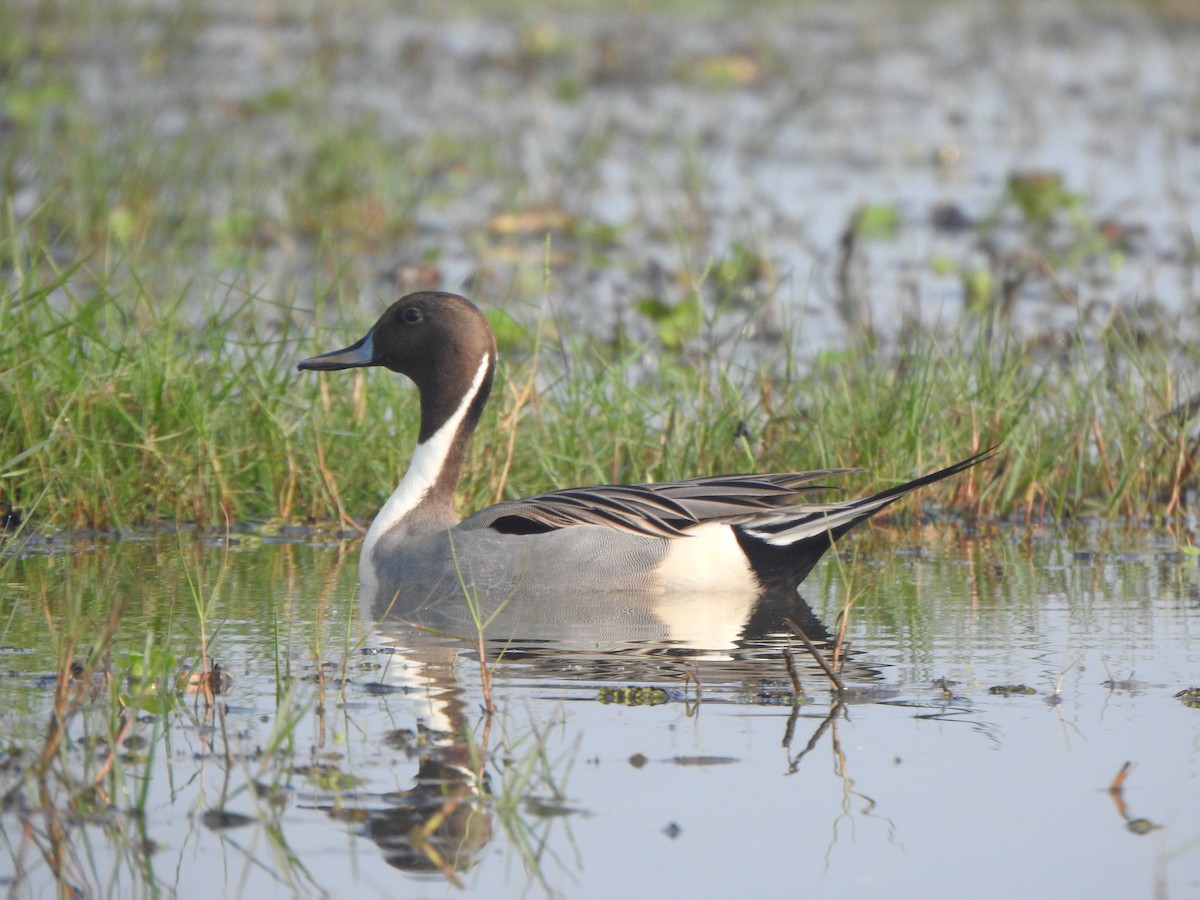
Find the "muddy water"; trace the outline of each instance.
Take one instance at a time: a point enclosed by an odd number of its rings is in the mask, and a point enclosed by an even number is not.
[[[842,566],[828,559],[803,587],[817,635],[853,596],[844,704],[834,702],[827,680],[800,645],[793,643],[803,695],[798,697],[781,656],[786,636],[749,631],[731,644],[508,641],[488,648],[495,715],[486,717],[478,656],[463,644],[390,622],[368,629],[354,602],[354,546],[158,537],[25,558],[12,574],[3,603],[5,676],[0,682],[6,749],[1,775],[10,803],[0,818],[0,871],[19,896],[43,896],[66,884],[92,895],[174,894],[424,896],[495,896],[717,895],[734,892],[906,897],[987,895],[996,897],[1189,896],[1200,884],[1200,819],[1193,803],[1200,774],[1200,713],[1174,695],[1200,683],[1200,569],[1168,540],[1102,533],[1017,542],[927,536],[919,553],[903,538],[851,540]],[[73,621],[85,649],[121,598],[130,600],[109,657],[119,677],[152,635],[183,664],[197,659],[201,630],[195,597],[202,597],[210,653],[231,681],[212,705],[172,690],[173,706],[143,702],[110,772],[92,789],[120,715],[101,688],[70,723],[71,742],[47,783],[59,815],[45,814],[34,782],[22,780],[40,753],[54,696],[47,636]],[[445,813],[423,848],[411,831]],[[1126,762],[1133,763],[1119,795],[1107,790]]]

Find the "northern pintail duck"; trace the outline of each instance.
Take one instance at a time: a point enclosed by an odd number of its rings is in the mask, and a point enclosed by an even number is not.
[[[801,503],[806,492],[822,489],[813,483],[858,470],[832,469],[793,473],[704,476],[671,483],[577,487],[499,503],[460,520],[454,498],[468,447],[491,389],[498,354],[492,332],[481,310],[463,297],[439,291],[406,295],[391,305],[364,337],[347,348],[302,360],[299,370],[331,370],[379,365],[409,377],[419,389],[421,418],[418,440],[409,468],[368,529],[360,558],[361,589],[379,612],[392,607],[405,613],[430,609],[450,598],[468,595],[495,604],[545,601],[540,608],[563,623],[577,615],[597,617],[596,603],[635,618],[641,606],[667,596],[709,597],[716,603],[785,591],[791,595],[835,539],[909,492],[965,470],[985,458],[989,451],[865,498],[825,503]]]

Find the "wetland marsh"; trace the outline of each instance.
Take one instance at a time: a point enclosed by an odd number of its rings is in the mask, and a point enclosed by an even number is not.
[[[743,8],[715,3],[580,5],[309,3],[15,2],[0,8],[0,880],[12,896],[700,896],[789,892],[870,897],[1188,897],[1200,890],[1200,649],[1200,574],[1193,527],[1200,367],[1200,7],[1190,0],[1129,3],[810,3]],[[487,310],[503,360],[461,490],[462,509],[571,484],[665,480],[715,472],[863,466],[840,487],[862,496],[1002,441],[1002,456],[906,500],[817,565],[792,611],[823,657],[841,656],[841,692],[790,632],[704,610],[681,610],[691,630],[669,641],[614,635],[441,635],[360,609],[355,583],[361,532],[409,461],[418,421],[413,392],[388,372],[331,379],[296,375],[297,360],[358,336],[399,293],[428,286],[465,293]]]

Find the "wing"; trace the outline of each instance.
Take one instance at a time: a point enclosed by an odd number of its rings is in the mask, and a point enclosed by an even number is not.
[[[566,489],[501,503],[478,512],[460,524],[462,528],[488,528],[504,534],[537,534],[577,525],[602,525],[633,534],[660,537],[676,537],[685,534],[688,529],[705,522],[747,523],[774,516],[782,509],[797,505],[801,492],[829,490],[830,486],[812,482],[862,470],[856,469],[830,469],[796,473],[708,476],[664,484],[604,485]]]

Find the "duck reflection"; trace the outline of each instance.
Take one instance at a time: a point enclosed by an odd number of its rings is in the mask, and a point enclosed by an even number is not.
[[[785,743],[790,743],[800,713],[794,690],[796,677],[824,685],[824,674],[810,659],[798,675],[788,675],[783,653],[790,642],[789,620],[797,625],[815,646],[829,652],[830,632],[797,592],[766,592],[744,611],[741,621],[702,613],[713,607],[712,598],[673,599],[667,607],[644,598],[620,598],[622,617],[614,622],[612,597],[601,615],[557,629],[548,626],[555,618],[525,596],[517,603],[481,610],[466,602],[402,610],[388,600],[367,597],[367,613],[377,613],[373,638],[390,661],[374,690],[384,693],[401,692],[426,704],[421,725],[388,733],[386,744],[418,764],[410,789],[375,796],[358,814],[364,834],[376,842],[389,864],[412,875],[428,874],[458,883],[458,875],[474,867],[493,836],[495,811],[488,774],[490,717],[480,713],[476,679],[463,673],[485,672],[502,661],[506,677],[543,681],[546,685],[597,684],[603,701],[605,684],[649,683],[667,687],[657,693],[675,700],[686,693],[690,682],[707,687],[723,686],[741,702],[789,704],[794,711],[786,726]],[[873,680],[879,673],[852,663],[856,678]],[[821,715],[813,742],[828,728],[828,719]],[[468,697],[465,679],[473,683]]]
[[[527,590],[514,596],[498,597],[487,591],[476,595],[459,587],[414,602],[401,591],[364,592],[361,601],[365,620],[375,623],[380,635],[402,637],[411,632],[435,633],[468,639],[473,645],[481,633],[488,642],[508,644],[546,641],[563,646],[616,647],[650,644],[681,646],[707,651],[734,649],[746,641],[774,631],[786,630],[785,618],[796,622],[816,644],[828,640],[827,630],[797,591],[784,587],[742,593],[622,591],[598,591],[562,586],[555,589]]]
[[[488,796],[489,788],[487,778],[480,765],[479,751],[460,736],[419,727],[414,730],[403,729],[390,733],[385,740],[390,746],[420,759],[413,786],[409,790],[384,794],[374,808],[367,810],[364,831],[381,849],[388,864],[408,873],[438,873],[454,881],[457,873],[469,870],[492,837],[492,813],[482,800]]]
[[[569,597],[552,594],[523,595],[509,603],[480,606],[470,597],[446,598],[423,607],[403,607],[391,597],[364,597],[364,615],[374,622],[375,637],[403,659],[409,688],[421,685],[434,697],[454,690],[453,661],[468,651],[488,662],[520,663],[526,675],[569,674],[574,681],[651,680],[681,677],[686,670],[711,684],[784,675],[782,651],[795,624],[817,648],[830,646],[831,633],[796,590],[764,591],[747,602],[721,602],[710,594],[654,595],[629,593],[587,596],[574,590]],[[432,703],[436,727],[452,731],[459,723],[446,713],[453,707]],[[563,608],[573,611],[569,619],[563,619]]]

